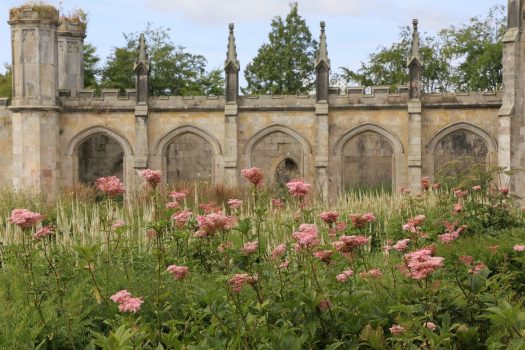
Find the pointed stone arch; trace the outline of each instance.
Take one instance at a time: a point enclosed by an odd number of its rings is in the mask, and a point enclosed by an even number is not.
[[[475,135],[485,142],[487,148],[486,163],[487,167],[494,163],[494,160],[497,154],[498,147],[497,142],[490,134],[483,129],[473,124],[466,122],[458,122],[449,125],[438,131],[432,138],[426,147],[429,158],[430,159],[428,173],[433,175],[437,169],[435,169],[435,154],[439,143],[447,137],[459,131],[464,131]]]
[[[380,140],[386,140],[386,153],[387,153],[386,157],[391,157],[390,170],[392,190],[403,184],[404,154],[403,146],[400,140],[395,134],[384,128],[378,125],[370,123],[364,123],[349,130],[338,139],[335,144],[332,152],[335,157],[341,164],[338,175],[340,179],[339,184],[341,190],[344,190],[345,186],[345,176],[346,168],[345,151],[344,149],[346,145],[356,137],[366,135],[377,135]]]
[[[307,170],[308,160],[312,153],[312,147],[306,138],[296,131],[284,125],[279,124],[275,124],[262,129],[254,134],[246,144],[243,149],[243,156],[247,167],[257,166],[255,158],[256,154],[255,148],[266,138],[276,134],[282,134],[287,137],[296,142],[301,151],[300,154],[293,155],[281,154],[278,152],[269,156],[273,157],[267,165],[272,167],[264,170],[272,172],[272,178],[273,176],[273,172],[278,164],[275,160],[279,159],[279,162],[287,158],[293,159],[297,164],[302,177],[307,177]]]
[[[67,147],[65,156],[66,160],[66,165],[65,169],[72,169],[72,174],[66,174],[66,177],[71,176],[68,183],[73,184],[80,182],[79,165],[79,160],[78,153],[79,149],[85,142],[98,135],[103,135],[114,141],[119,145],[123,152],[122,163],[122,182],[127,183],[128,176],[132,171],[133,148],[127,138],[116,131],[104,126],[94,126],[82,131],[73,137],[69,142]],[[70,166],[66,166],[68,162]]]
[[[157,158],[161,157],[161,166],[162,172],[167,175],[162,177],[165,184],[168,180],[168,168],[169,164],[168,159],[168,149],[171,144],[179,138],[188,135],[193,135],[205,141],[210,147],[212,152],[211,167],[211,180],[214,184],[222,181],[222,174],[221,170],[223,153],[222,148],[218,140],[212,135],[206,131],[197,127],[189,125],[185,125],[170,131],[160,138],[154,149],[155,155]]]

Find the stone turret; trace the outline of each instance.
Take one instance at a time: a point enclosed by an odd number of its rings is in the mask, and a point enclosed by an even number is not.
[[[56,106],[56,95],[58,75],[57,70],[58,59],[57,50],[57,30],[59,23],[59,13],[54,7],[42,5],[25,5],[21,7],[11,9],[8,22],[11,27],[11,38],[13,63],[13,106]]]
[[[320,24],[321,30],[319,46],[319,51],[315,61],[316,81],[316,101],[319,102],[323,101],[326,102],[328,101],[329,88],[329,83],[330,61],[328,57],[328,53],[327,46],[325,30],[325,23],[323,20]]]
[[[423,62],[420,56],[420,48],[418,28],[418,20],[414,18],[413,22],[413,27],[412,44],[411,55],[407,62],[407,66],[409,70],[409,94],[411,99],[419,99],[421,96],[422,76],[423,66]]]
[[[13,79],[13,102],[10,108],[12,112],[13,172],[13,184],[15,188],[22,188],[27,187],[42,191],[50,192],[56,189],[60,175],[59,130],[59,116],[56,95],[58,84],[58,68],[57,31],[59,23],[59,13],[54,7],[42,5],[26,5],[10,10],[9,23],[11,27]]]
[[[239,77],[240,63],[237,58],[237,54],[236,49],[234,31],[234,24],[230,22],[229,27],[229,34],[228,43],[227,56],[224,67],[225,67],[226,83],[226,103],[236,103],[238,98],[239,92]]]
[[[62,90],[69,90],[72,96],[76,96],[79,90],[83,89],[84,85],[83,58],[83,46],[86,26],[79,16],[73,16],[69,17],[61,17],[57,33],[58,39],[58,88]]]
[[[147,47],[145,39],[143,32],[140,36],[138,49],[139,51],[139,55],[137,60],[134,66],[134,70],[136,77],[136,82],[137,104],[147,104],[149,96],[149,76],[150,72],[149,59],[147,52]]]

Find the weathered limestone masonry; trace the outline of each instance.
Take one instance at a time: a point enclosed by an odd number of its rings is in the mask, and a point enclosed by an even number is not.
[[[115,90],[103,90],[100,97],[82,87],[82,53],[85,27],[74,19],[60,18],[57,10],[47,6],[25,6],[11,10],[9,22],[12,34],[13,70],[13,100],[0,99],[0,186],[31,187],[48,191],[61,185],[95,181],[96,177],[117,174],[129,186],[136,180],[138,171],[147,167],[162,170],[164,181],[170,183],[196,180],[217,183],[242,184],[239,175],[241,168],[256,166],[262,168],[269,182],[284,182],[294,177],[302,177],[315,184],[322,195],[335,194],[354,186],[410,187],[417,192],[421,176],[431,176],[448,161],[467,157],[486,164],[525,168],[525,80],[523,20],[524,0],[509,0],[509,30],[504,38],[504,91],[492,93],[475,92],[434,94],[422,92],[421,76],[424,66],[419,53],[418,22],[414,21],[412,53],[408,59],[409,86],[400,86],[396,93],[390,93],[389,87],[352,87],[343,92],[329,87],[330,61],[328,55],[325,24],[321,23],[320,45],[315,64],[317,78],[315,96],[239,96],[239,79],[240,63],[237,58],[233,23],[229,27],[227,54],[225,64],[226,96],[149,96],[149,62],[145,37],[140,37],[139,54],[134,68],[136,87],[122,96]],[[517,195],[525,193],[525,183],[522,178],[511,185]]]

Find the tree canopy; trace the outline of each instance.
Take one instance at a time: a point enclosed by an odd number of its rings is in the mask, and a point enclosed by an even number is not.
[[[12,98],[12,70],[10,65],[6,64],[5,63],[6,72],[2,74],[1,72],[0,75],[0,97],[3,97]]]
[[[153,29],[149,24],[144,33],[148,47],[150,63],[150,87],[152,95],[222,95],[224,91],[224,82],[221,69],[206,71],[207,62],[204,56],[186,52],[184,47],[174,44],[170,39],[168,30],[161,27]],[[125,89],[134,87],[134,76],[133,67],[138,54],[138,47],[139,33],[130,33],[124,35],[127,42],[126,46],[114,48],[101,72],[101,87]]]
[[[314,58],[318,43],[313,39],[310,31],[304,19],[298,14],[298,3],[290,3],[290,11],[284,20],[279,15],[272,20],[271,31],[268,36],[269,42],[264,44],[259,48],[257,56],[247,65],[244,74],[248,87],[241,89],[246,94],[302,94],[311,91],[315,80],[314,71]]]
[[[503,6],[492,7],[486,16],[471,17],[469,23],[457,26],[451,26],[440,31],[434,36],[423,33],[421,37],[422,46],[420,52],[424,62],[423,81],[423,87],[426,92],[441,91],[458,91],[471,90],[475,91],[496,90],[502,86],[502,40],[505,30],[505,18]],[[366,86],[379,85],[389,85],[393,88],[399,85],[407,84],[406,63],[411,47],[411,32],[409,27],[403,27],[400,32],[399,40],[388,47],[381,47],[369,56],[369,62],[361,62],[361,67],[356,70],[341,66],[341,73],[335,76],[335,82],[355,84]]]

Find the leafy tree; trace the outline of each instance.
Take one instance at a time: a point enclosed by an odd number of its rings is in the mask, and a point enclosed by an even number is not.
[[[441,30],[435,37],[425,34],[421,35],[421,42],[422,46],[420,52],[425,65],[423,73],[423,87],[425,91],[478,90],[494,90],[500,87],[502,82],[502,45],[501,41],[505,28],[505,19],[502,5],[491,8],[487,17],[473,17],[467,25],[454,26]],[[341,67],[341,73],[335,77],[336,83],[348,83],[366,86],[379,85],[390,85],[393,90],[399,85],[407,84],[406,61],[410,53],[411,45],[411,31],[409,27],[405,27],[400,30],[399,41],[394,43],[389,47],[380,47],[377,52],[371,54],[367,63],[361,63],[361,67],[355,71],[345,67]]]
[[[96,89],[100,86],[98,81],[101,71],[98,65],[100,58],[96,53],[96,47],[89,43],[85,43],[83,47],[84,49],[83,55],[84,71],[84,86],[87,88]]]
[[[161,27],[152,29],[149,24],[144,33],[148,47],[150,63],[150,87],[152,95],[202,95],[213,94],[220,95],[224,94],[224,84],[221,70],[217,69],[207,72],[206,67],[207,62],[204,56],[187,53],[184,47],[172,43],[169,37],[168,30]],[[138,54],[139,33],[131,33],[124,35],[127,42],[127,46],[115,48],[109,57],[105,66],[102,71],[102,77],[101,86],[115,88],[122,90],[134,87],[134,79],[133,66]]]
[[[12,70],[10,65],[6,64],[5,63],[6,72],[2,74],[1,72],[0,75],[0,97],[5,97],[12,98]]]
[[[468,25],[462,25],[458,27],[452,26],[440,32],[440,36],[445,39],[448,45],[444,47],[449,51],[452,58],[459,61],[454,73],[456,74],[455,88],[459,90],[495,90],[501,86],[502,82],[502,62],[503,48],[502,39],[505,33],[506,27],[506,20],[503,6],[496,6],[490,9],[487,17],[473,17]]]
[[[305,20],[298,14],[298,3],[290,3],[290,11],[284,21],[279,15],[272,20],[269,42],[264,44],[259,48],[257,56],[247,66],[244,73],[248,86],[241,91],[246,94],[303,94],[312,90],[314,82],[314,59],[317,48],[317,42],[313,39]]]

